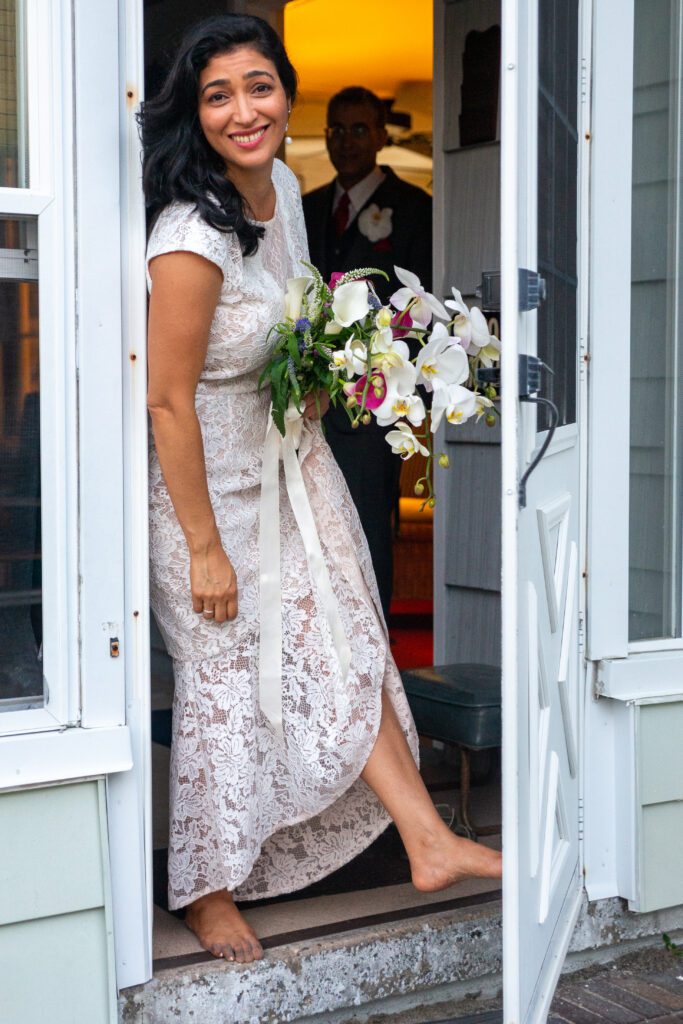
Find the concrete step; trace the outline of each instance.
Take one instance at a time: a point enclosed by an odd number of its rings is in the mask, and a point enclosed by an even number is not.
[[[171,1021],[195,1021],[207,1024],[275,1024],[321,1020],[329,1023],[371,1019],[374,1007],[385,1017],[395,999],[404,1011],[406,1006],[455,1000],[463,1005],[498,990],[502,949],[501,904],[497,893],[486,893],[447,902],[423,914],[413,907],[413,916],[396,921],[364,919],[367,924],[331,935],[306,937],[267,949],[262,961],[249,965],[229,964],[199,953],[158,962],[152,982],[122,991],[118,1015],[122,1024],[167,1024]]]

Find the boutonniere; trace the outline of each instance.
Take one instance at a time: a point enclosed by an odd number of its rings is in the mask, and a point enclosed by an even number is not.
[[[358,220],[359,231],[373,243],[379,242],[387,238],[392,233],[392,208],[381,208],[376,204],[371,204],[360,213]]]

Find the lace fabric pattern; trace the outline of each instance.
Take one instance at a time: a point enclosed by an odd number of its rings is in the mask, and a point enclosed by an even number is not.
[[[240,609],[233,623],[210,623],[192,611],[187,546],[172,506],[153,446],[150,452],[150,573],[152,606],[174,664],[175,687],[170,791],[169,906],[174,910],[211,891],[226,888],[243,900],[269,897],[305,887],[340,867],[372,842],[390,822],[385,809],[359,776],[372,750],[380,723],[382,690],[389,696],[417,761],[417,738],[400,677],[392,659],[366,540],[345,483],[318,424],[306,421],[298,457],[352,655],[350,672],[343,682],[281,472],[280,517],[283,635],[283,741],[273,733],[260,712],[258,701],[259,596],[259,505],[262,450],[269,416],[269,396],[257,388],[258,375],[270,352],[269,329],[282,315],[286,279],[306,272],[300,261],[308,256],[298,183],[290,170],[276,160],[272,174],[278,200],[256,255],[243,258],[237,240],[206,225],[189,203],[173,203],[158,217],[148,245],[148,261],[167,251],[192,251],[214,262],[223,272],[223,287],[210,332],[207,355],[196,396],[210,496],[224,546],[236,570]]]

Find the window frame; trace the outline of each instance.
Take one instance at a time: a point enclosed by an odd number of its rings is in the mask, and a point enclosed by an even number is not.
[[[9,709],[0,714],[0,737],[75,727],[108,730],[125,726],[123,392],[120,212],[120,86],[117,6],[107,13],[85,0],[25,0],[25,21],[29,176],[28,188],[0,188],[0,212],[12,216],[36,216],[38,227],[41,410],[40,414],[43,589],[43,650],[44,700],[41,707]],[[119,657],[112,657],[110,639],[119,639]],[[111,46],[93,46],[93,39],[111,39]],[[59,777],[59,756],[52,755],[55,777]],[[110,760],[103,745],[102,772]]]
[[[0,735],[53,730],[75,721],[78,712],[76,602],[78,572],[76,522],[77,498],[75,472],[76,431],[74,318],[66,297],[73,292],[73,217],[69,217],[70,165],[62,156],[70,150],[69,90],[65,89],[65,68],[70,65],[68,41],[63,38],[60,4],[51,5],[48,0],[26,0],[24,26],[29,165],[28,187],[0,188],[0,211],[7,216],[37,218],[39,281],[39,370],[41,385],[41,539],[43,574],[42,596],[44,699],[40,707],[4,711],[0,715]],[[45,335],[49,325],[60,325],[47,345]]]
[[[598,663],[596,693],[625,700],[671,688],[660,680],[662,654],[683,669],[683,636],[629,641],[629,559],[631,270],[634,10],[634,0],[608,0],[594,6],[594,48],[601,56],[595,63],[592,83],[593,123],[591,181],[589,363],[589,402],[587,544],[587,658]]]

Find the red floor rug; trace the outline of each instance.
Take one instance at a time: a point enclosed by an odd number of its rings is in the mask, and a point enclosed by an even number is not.
[[[392,602],[389,619],[389,630],[391,642],[391,651],[399,670],[425,666],[433,664],[433,605],[431,600],[396,600]]]

